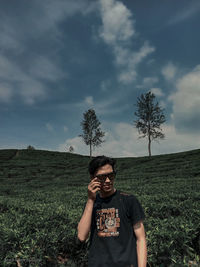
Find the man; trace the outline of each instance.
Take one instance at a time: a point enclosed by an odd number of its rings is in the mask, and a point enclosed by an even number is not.
[[[115,172],[114,168],[115,160],[104,156],[98,156],[91,161],[89,165],[89,171],[91,178],[91,180],[88,186],[88,199],[82,216],[78,226],[78,239],[83,242],[87,240],[90,231],[91,232],[90,237],[89,249],[88,266],[90,267],[146,267],[147,261],[147,250],[144,226],[143,221],[145,217],[142,207],[134,195],[122,193],[121,191],[114,188],[114,184]],[[96,194],[98,190],[100,192]]]

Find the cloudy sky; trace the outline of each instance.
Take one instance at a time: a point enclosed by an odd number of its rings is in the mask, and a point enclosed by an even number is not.
[[[17,148],[21,149],[31,145],[38,149],[57,151],[68,151],[70,144],[74,147],[76,153],[88,155],[89,149],[78,136],[82,133],[80,122],[83,118],[83,113],[90,108],[94,108],[102,129],[106,133],[104,142],[100,148],[95,149],[94,155],[103,154],[116,157],[133,156],[147,156],[147,139],[138,139],[138,133],[133,123],[137,97],[150,90],[155,94],[160,106],[165,107],[166,122],[162,127],[166,139],[152,143],[152,155],[178,152],[200,148],[200,56],[199,52],[200,42],[199,26],[200,22],[200,2],[196,0],[137,0],[133,1],[121,0],[43,0],[26,0],[8,1],[0,0],[0,135],[0,149],[11,148]]]

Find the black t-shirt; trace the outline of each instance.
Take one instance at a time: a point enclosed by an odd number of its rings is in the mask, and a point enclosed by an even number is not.
[[[92,213],[91,231],[89,243],[89,248],[88,267],[109,267],[113,266],[118,267],[138,267],[137,261],[136,238],[133,228],[133,225],[139,221],[145,219],[145,215],[141,205],[135,196],[130,194],[123,194],[120,190],[116,190],[112,195],[106,198],[101,198],[99,194],[97,194]]]

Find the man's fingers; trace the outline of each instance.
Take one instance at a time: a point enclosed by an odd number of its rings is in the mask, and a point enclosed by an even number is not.
[[[88,186],[88,189],[92,191],[97,188],[100,188],[100,183],[98,182],[94,182]]]
[[[97,187],[94,191],[95,194],[99,189],[100,191],[100,187]]]
[[[96,181],[97,182],[92,182],[88,185],[93,188],[94,187],[97,185],[100,185],[100,183]]]
[[[88,186],[88,197],[94,200],[95,198],[96,200],[96,196],[97,190],[98,192],[101,188],[101,183],[99,182],[97,177],[95,177],[95,178],[91,180]]]
[[[97,189],[98,191],[100,189],[100,185],[95,185],[92,187],[88,189],[93,192]]]

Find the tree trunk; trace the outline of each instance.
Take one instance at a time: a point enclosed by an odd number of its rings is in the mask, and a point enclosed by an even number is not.
[[[149,158],[151,155],[151,139],[149,134],[148,139],[148,146]]]
[[[149,158],[151,155],[151,141],[150,128],[151,128],[150,125],[150,120],[148,120],[148,146]]]
[[[92,156],[92,146],[90,141],[90,159]]]

